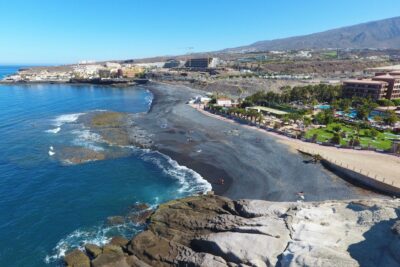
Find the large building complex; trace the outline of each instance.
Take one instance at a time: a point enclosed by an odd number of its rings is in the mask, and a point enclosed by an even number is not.
[[[400,73],[396,72],[391,72],[385,74],[379,73],[374,77],[370,79],[361,79],[345,80],[343,83],[343,97],[359,97],[370,98],[375,100],[384,99],[400,99]]]
[[[205,58],[196,58],[188,59],[185,64],[185,67],[199,69],[215,68],[218,63],[218,59],[217,58],[207,57]]]

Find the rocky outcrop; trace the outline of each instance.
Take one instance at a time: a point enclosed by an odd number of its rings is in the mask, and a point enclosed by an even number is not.
[[[74,250],[66,255],[64,259],[65,263],[67,267],[90,267],[90,261],[88,256],[86,255],[81,251],[77,249]]]
[[[96,256],[92,248],[85,248],[93,266],[246,266],[400,266],[400,241],[398,216],[400,201],[395,200],[330,201],[318,203],[281,203],[255,200],[243,200],[235,201],[222,197],[211,195],[203,195],[172,201],[160,206],[149,218],[147,230],[141,233],[128,242],[122,238],[116,238],[103,248],[101,253]]]

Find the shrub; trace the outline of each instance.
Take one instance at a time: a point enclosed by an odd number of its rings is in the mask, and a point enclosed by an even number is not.
[[[337,133],[335,133],[331,140],[331,143],[336,144],[340,144],[341,140],[341,138],[339,134]]]
[[[377,103],[382,106],[394,106],[395,104],[394,102],[388,99],[379,99],[381,100],[377,100]]]
[[[332,129],[334,130],[332,131],[339,132],[341,131],[341,127],[338,125],[334,126]]]
[[[318,136],[315,132],[315,135],[314,133],[311,139],[314,143],[315,142],[317,141]]]

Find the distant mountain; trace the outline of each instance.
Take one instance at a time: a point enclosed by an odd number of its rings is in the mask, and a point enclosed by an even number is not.
[[[260,41],[247,46],[227,49],[223,50],[223,52],[252,52],[274,50],[286,50],[309,49],[339,48],[343,49],[352,48],[358,49],[363,48],[371,48],[384,49],[388,48],[395,49],[400,49],[400,17],[396,17],[387,19],[359,24],[352,26],[345,27],[312,34],[287,38],[263,41]]]

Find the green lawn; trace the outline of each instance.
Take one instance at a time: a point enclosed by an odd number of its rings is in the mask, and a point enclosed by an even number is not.
[[[351,136],[355,134],[355,129],[351,125],[347,125],[339,123],[331,123],[327,127],[318,129],[314,129],[307,131],[305,136],[307,139],[312,137],[314,134],[318,134],[317,141],[322,142],[327,142],[333,137],[334,133],[333,127],[337,126],[341,126],[341,131],[346,133],[346,138],[341,138],[341,145],[347,145],[350,140],[351,140]],[[373,138],[365,135],[366,129],[360,129],[360,140],[361,146],[366,147],[370,146],[375,148],[384,150],[392,148],[392,142],[390,139],[396,138],[397,136],[391,133],[387,132],[381,133],[383,132],[378,133],[377,137]]]
[[[336,58],[337,56],[337,51],[329,51],[321,54],[326,58]]]

